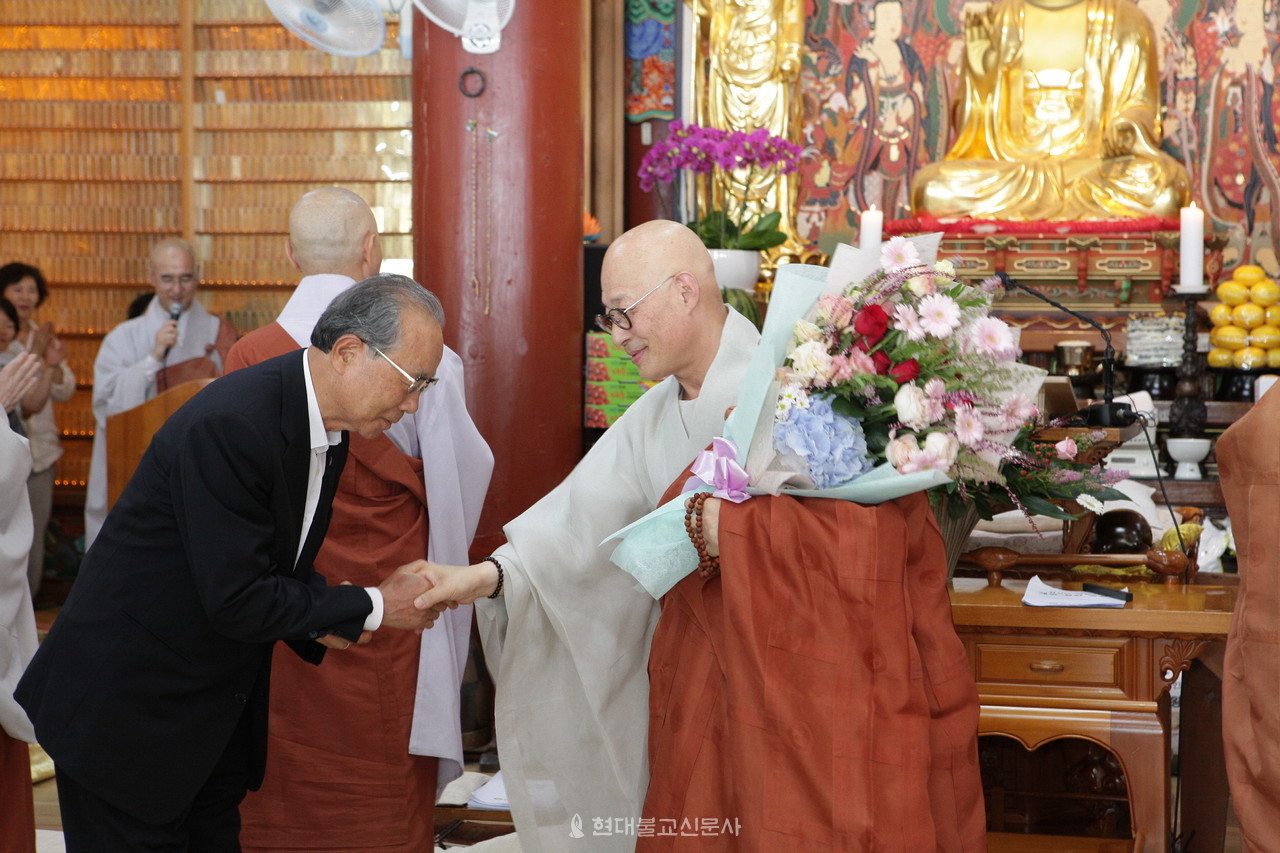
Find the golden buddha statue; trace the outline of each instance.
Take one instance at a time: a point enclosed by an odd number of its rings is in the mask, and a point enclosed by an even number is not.
[[[697,57],[706,71],[699,76],[696,119],[705,126],[749,133],[761,128],[797,143],[801,105],[798,88],[804,32],[803,0],[695,0],[692,5],[699,22],[707,55]],[[779,175],[767,170],[754,173],[744,170],[717,172],[702,187],[706,209],[735,209],[744,202],[752,217],[774,211],[783,213],[778,228],[792,237],[768,254],[775,258],[780,254],[799,254],[803,246],[795,240],[794,212],[797,187],[794,174]]]
[[[991,5],[966,9],[965,50],[957,112],[958,139],[944,159],[919,169],[912,183],[912,211],[941,218],[965,216],[1004,220],[1091,220],[1176,215],[1189,198],[1190,180],[1184,167],[1161,149],[1160,104],[1153,29],[1145,14],[1129,0],[1001,0]]]

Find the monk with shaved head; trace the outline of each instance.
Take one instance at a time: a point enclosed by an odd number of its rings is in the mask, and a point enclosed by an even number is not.
[[[305,194],[291,209],[286,254],[304,276],[334,274],[362,279],[378,271],[383,259],[376,220],[367,203],[356,193],[337,187],[323,187]]]
[[[674,375],[687,399],[696,398],[717,351],[727,314],[707,250],[691,229],[671,221],[654,221],[632,229],[608,247],[601,271],[602,296],[605,310],[597,324],[627,351],[644,379],[653,381]]]
[[[275,850],[410,853],[433,849],[433,811],[437,788],[462,773],[460,687],[470,635],[470,607],[444,614],[440,632],[378,632],[370,643],[338,647],[317,670],[281,644],[273,658],[267,764],[263,785],[241,803],[241,849],[253,853]],[[387,374],[407,373],[404,388],[419,404],[374,440],[351,435],[348,463],[333,501],[332,523],[314,566],[332,582],[375,587],[398,567],[421,558],[465,562],[492,471],[492,456],[466,411],[461,360],[446,346],[435,375],[419,375],[421,355],[388,355],[366,344],[365,357],[376,360]],[[232,370],[308,345],[318,318],[333,299],[378,270],[383,256],[376,219],[363,197],[340,187],[320,187],[302,196],[291,209],[286,255],[303,276],[277,321],[242,338],[228,358]]]
[[[630,851],[649,775],[645,748],[648,713],[647,652],[660,607],[632,578],[609,561],[614,546],[603,538],[652,511],[673,479],[722,429],[727,408],[734,404],[748,359],[760,339],[753,324],[723,303],[708,252],[690,229],[672,221],[651,221],[627,232],[609,246],[602,270],[602,311],[595,321],[628,354],[643,378],[661,381],[630,406],[559,486],[503,529],[508,541],[489,558],[471,566],[432,565],[426,572],[435,585],[420,607],[443,601],[474,602],[491,671],[496,673],[496,728],[504,778],[523,851],[553,853],[573,849],[574,839],[588,837],[584,851]]]
[[[106,518],[108,506],[106,418],[140,405],[169,388],[191,380],[212,378],[221,375],[225,359],[238,334],[232,323],[206,311],[195,295],[199,281],[199,267],[192,245],[179,237],[168,237],[154,243],[147,257],[146,276],[155,294],[141,314],[115,327],[103,340],[94,364],[93,401],[95,424],[91,467],[87,485],[85,509],[85,549],[92,544]]]

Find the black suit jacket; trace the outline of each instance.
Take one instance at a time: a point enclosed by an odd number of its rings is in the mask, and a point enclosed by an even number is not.
[[[158,432],[86,557],[68,599],[15,693],[59,770],[120,809],[156,824],[181,817],[216,765],[243,714],[249,714],[253,748],[253,789],[260,783],[265,756],[270,661],[275,640],[286,640],[305,658],[318,664],[325,649],[311,638],[326,630],[355,638],[372,607],[367,593],[355,586],[328,586],[310,565],[328,527],[331,501],[346,457],[347,438],[331,449],[319,504],[301,555],[298,550],[311,454],[302,352],[294,352],[218,379],[190,400]]]

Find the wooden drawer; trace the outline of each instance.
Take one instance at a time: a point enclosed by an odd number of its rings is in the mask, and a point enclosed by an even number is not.
[[[1129,653],[1130,641],[1122,638],[1043,637],[1013,637],[981,635],[967,637],[979,691],[985,696],[1010,696],[1039,697],[1049,701],[1062,697],[1119,700],[1132,698],[1127,689],[1126,673],[1132,666]]]

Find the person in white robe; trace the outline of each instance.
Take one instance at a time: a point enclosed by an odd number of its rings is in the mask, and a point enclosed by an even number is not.
[[[489,560],[467,567],[430,565],[427,573],[436,586],[419,606],[442,600],[474,601],[490,670],[496,673],[496,723],[499,757],[521,848],[527,853],[558,853],[585,837],[593,851],[631,851],[647,785],[648,651],[660,606],[631,576],[609,562],[615,542],[601,544],[606,537],[654,509],[673,480],[722,431],[727,410],[734,405],[746,365],[760,338],[754,325],[723,303],[708,253],[691,230],[675,222],[655,221],[636,227],[611,244],[602,267],[602,293],[613,340],[625,348],[645,379],[663,379],[612,425],[561,484],[503,529],[508,541]]]
[[[0,418],[0,792],[0,849],[34,849],[35,840],[28,743],[36,742],[33,727],[24,710],[13,699],[14,688],[37,649],[37,635],[27,574],[28,557],[34,530],[26,483],[33,463],[27,440],[13,432],[6,418]],[[12,407],[35,384],[42,364],[34,354],[21,354],[0,369],[0,411]]]
[[[198,280],[198,269],[192,248],[183,240],[167,237],[152,248],[148,264],[148,278],[156,294],[141,316],[120,324],[104,338],[94,364],[93,406],[95,427],[85,509],[85,550],[90,547],[106,518],[108,507],[106,417],[141,405],[161,391],[186,379],[209,378],[220,375],[224,357],[237,336],[231,324],[206,310],[195,297]]]

